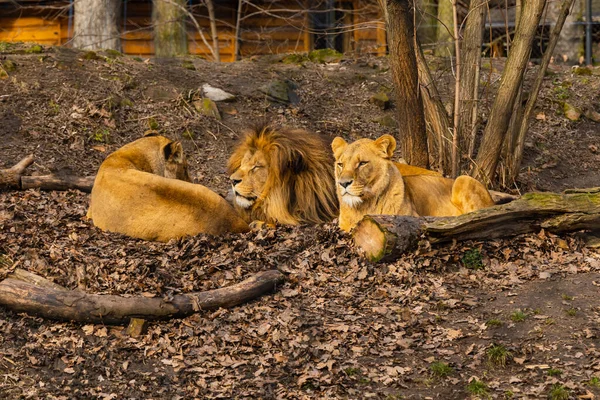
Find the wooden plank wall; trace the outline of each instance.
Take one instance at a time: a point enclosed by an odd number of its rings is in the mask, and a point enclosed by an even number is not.
[[[240,56],[244,57],[267,54],[311,51],[312,39],[310,32],[310,15],[296,0],[282,0],[275,2],[267,1],[260,4],[263,9],[283,9],[287,10],[278,12],[278,17],[257,13],[257,8],[246,5],[241,26]],[[37,10],[27,13],[22,10],[10,12],[0,9],[0,41],[15,41],[34,42],[46,45],[69,45],[68,11],[57,12],[50,10],[44,13]],[[344,7],[350,11],[345,21],[352,24],[345,32],[345,50],[359,54],[367,53],[384,55],[386,51],[384,26],[381,21],[376,3],[372,0],[344,0]],[[151,56],[154,52],[152,29],[152,5],[150,1],[136,0],[128,0],[124,6],[124,18],[121,24],[122,33],[121,37],[122,51],[126,54],[145,56]],[[225,2],[215,4],[221,61],[234,61],[235,22],[237,1],[232,1],[230,5]],[[212,59],[211,51],[204,43],[200,34],[192,22],[188,22],[188,46],[190,54]],[[209,22],[206,7],[194,7],[194,14],[206,40],[212,45]],[[67,1],[59,4],[68,5]]]

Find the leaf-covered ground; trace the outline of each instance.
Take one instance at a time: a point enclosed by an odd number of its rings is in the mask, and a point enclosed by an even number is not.
[[[286,274],[286,283],[274,294],[228,310],[200,313],[187,319],[151,323],[146,335],[132,339],[121,327],[59,323],[0,309],[0,398],[156,398],[348,398],[420,398],[463,399],[472,396],[500,398],[594,398],[600,395],[600,254],[585,245],[580,234],[552,236],[543,232],[511,239],[430,247],[423,243],[419,251],[390,264],[370,264],[357,255],[348,237],[333,224],[315,227],[280,228],[218,238],[199,236],[165,244],[147,242],[97,230],[85,217],[89,196],[79,192],[43,192],[31,190],[0,192],[0,253],[15,261],[16,265],[70,288],[85,287],[88,292],[167,297],[175,294],[226,286],[241,281],[255,272],[275,268]],[[385,59],[349,60],[333,65],[285,65],[272,58],[219,65],[190,58],[196,70],[182,67],[182,60],[166,62],[91,56],[63,49],[50,49],[40,54],[18,54],[28,47],[18,46],[0,55],[0,61],[12,60],[16,65],[0,83],[0,167],[8,167],[30,152],[37,157],[30,173],[65,172],[93,175],[105,155],[151,128],[184,142],[196,180],[224,194],[227,189],[225,161],[240,128],[264,118],[292,126],[299,126],[351,139],[394,131],[373,121],[394,112],[369,103],[370,96],[391,85]],[[568,186],[599,186],[598,156],[591,145],[600,145],[597,124],[590,120],[567,122],[556,103],[555,80],[571,82],[566,92],[582,108],[597,101],[598,75],[581,77],[555,66],[559,72],[547,81],[530,142],[520,187],[559,190]],[[192,104],[196,90],[205,82],[236,94],[236,102],[220,106],[222,121],[196,113]],[[295,105],[272,105],[258,89],[274,79],[293,80],[301,102]]]

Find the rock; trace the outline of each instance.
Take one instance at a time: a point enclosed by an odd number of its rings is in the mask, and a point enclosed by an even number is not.
[[[582,113],[581,112],[578,108],[566,102],[565,102],[563,106],[563,110],[566,118],[572,121],[578,121],[580,118]]]
[[[176,91],[171,88],[167,88],[163,86],[148,86],[144,91],[145,96],[153,100],[153,101],[162,102],[170,101],[175,99],[180,95]]]
[[[591,109],[587,109],[584,113],[584,116],[588,119],[595,122],[600,122],[600,113],[596,112],[596,111]]]
[[[307,54],[303,53],[293,53],[287,55],[281,59],[281,63],[286,64],[295,64],[299,65],[307,61],[309,61],[309,58]]]
[[[342,59],[343,55],[337,51],[333,49],[320,49],[312,51],[308,54],[308,57],[312,62],[324,64],[325,63],[338,63]]]
[[[11,72],[16,71],[17,67],[17,64],[13,61],[8,59],[1,63],[5,71],[7,72]]]
[[[396,128],[397,126],[396,120],[391,116],[389,115],[384,115],[384,116],[374,119],[373,121],[383,126],[392,128]]]
[[[390,100],[387,94],[383,92],[379,92],[371,97],[369,100],[370,103],[374,104],[383,110],[389,108],[390,102]]]
[[[267,95],[267,96],[270,101],[282,104],[294,104],[294,105],[299,103],[299,96],[295,93],[296,85],[292,82],[288,80],[282,80],[276,79],[263,86],[259,88],[259,91]]]
[[[573,73],[576,75],[585,76],[591,76],[592,74],[592,70],[586,67],[576,67],[573,69]]]
[[[236,100],[236,96],[221,89],[212,86],[208,84],[204,84],[202,87],[202,92],[205,97],[210,99],[215,102],[230,102]]]
[[[182,68],[183,68],[194,71],[196,70],[194,63],[188,60],[184,60],[182,63]]]
[[[194,106],[198,112],[204,115],[216,118],[217,120],[221,120],[221,116],[217,106],[215,102],[208,98],[204,98],[193,102]]]

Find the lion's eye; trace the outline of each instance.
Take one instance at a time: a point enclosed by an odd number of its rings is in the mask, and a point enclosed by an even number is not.
[[[262,165],[256,165],[252,167],[251,170],[252,171],[256,171],[258,169],[262,168]]]
[[[338,163],[336,164],[338,168],[342,169],[343,167],[343,163],[339,162],[341,163]]]
[[[367,162],[369,161],[362,161],[358,163],[358,166],[359,168],[369,163]]]

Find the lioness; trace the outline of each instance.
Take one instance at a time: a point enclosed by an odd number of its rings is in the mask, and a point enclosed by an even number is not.
[[[319,223],[331,221],[338,214],[338,204],[335,192],[335,180],[332,166],[333,158],[327,148],[327,144],[317,134],[298,129],[294,130],[279,129],[267,125],[247,130],[231,156],[228,165],[232,189],[234,207],[248,222],[257,221],[290,225],[296,225],[302,223]]]
[[[391,135],[384,135],[376,140],[361,139],[349,144],[338,136],[332,141],[332,148],[336,160],[335,171],[337,192],[340,203],[339,225],[342,230],[349,231],[367,214],[407,215],[416,216],[454,216],[494,205],[492,198],[486,188],[478,181],[468,176],[460,176],[455,180],[433,175],[420,175],[402,176],[399,167],[390,159],[396,147],[396,140]]]
[[[175,238],[202,233],[217,235],[227,232],[247,232],[249,228],[227,201],[209,189],[201,185],[190,183],[186,161],[181,144],[161,136],[141,138],[122,147],[107,157],[100,167],[91,192],[91,202],[87,215],[97,227],[109,231],[122,233],[129,236],[148,240],[165,241]]]

